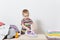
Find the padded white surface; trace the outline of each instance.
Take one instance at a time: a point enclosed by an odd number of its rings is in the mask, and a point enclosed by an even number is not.
[[[25,35],[23,35],[16,39],[4,39],[7,40],[47,40],[47,39],[44,34],[38,34],[37,37],[32,37]]]

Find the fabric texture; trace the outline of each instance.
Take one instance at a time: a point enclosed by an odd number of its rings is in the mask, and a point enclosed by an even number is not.
[[[21,22],[21,24],[22,24],[31,30],[31,24],[34,22],[29,18],[25,18],[27,19],[23,18]],[[26,30],[26,29],[22,27],[23,34]]]

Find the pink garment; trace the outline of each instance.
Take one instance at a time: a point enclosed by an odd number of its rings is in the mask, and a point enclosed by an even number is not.
[[[0,22],[0,26],[6,25],[2,22]]]

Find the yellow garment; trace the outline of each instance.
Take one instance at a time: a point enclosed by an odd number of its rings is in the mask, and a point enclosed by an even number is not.
[[[16,32],[15,38],[18,38],[18,32]]]
[[[56,36],[60,37],[60,34],[48,34],[48,36]]]

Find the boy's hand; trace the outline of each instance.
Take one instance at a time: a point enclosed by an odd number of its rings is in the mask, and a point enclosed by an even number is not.
[[[31,29],[27,28],[28,31],[31,31],[29,30]]]

